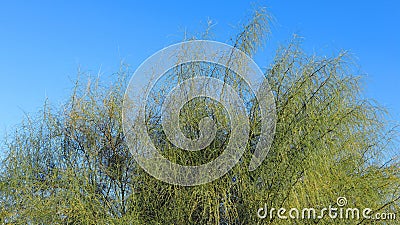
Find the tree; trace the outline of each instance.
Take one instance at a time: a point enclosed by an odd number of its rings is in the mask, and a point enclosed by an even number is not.
[[[247,149],[241,161],[228,173],[216,181],[207,184],[191,187],[173,185],[162,182],[149,175],[135,163],[128,148],[122,128],[121,115],[123,96],[131,71],[129,66],[122,64],[114,83],[103,86],[99,79],[89,79],[86,84],[78,80],[71,96],[64,106],[58,110],[46,103],[42,111],[34,118],[28,117],[7,140],[6,157],[2,164],[0,179],[0,215],[2,223],[23,224],[253,224],[281,224],[277,217],[261,219],[256,216],[259,207],[278,208],[299,208],[335,205],[338,197],[347,197],[350,207],[370,208],[375,212],[399,212],[400,184],[399,161],[394,157],[388,161],[385,151],[395,147],[393,140],[397,133],[386,120],[386,113],[370,100],[362,98],[360,87],[360,77],[355,75],[347,53],[343,52],[334,57],[322,57],[306,54],[301,48],[301,40],[296,37],[287,45],[279,49],[272,64],[264,73],[276,98],[277,122],[275,138],[266,160],[254,172],[247,169],[260,131],[258,103],[236,75],[217,66],[204,63],[181,65],[166,75],[179,79],[162,80],[152,93],[153,100],[148,104],[147,125],[155,143],[165,157],[180,164],[195,165],[210,161],[220,154],[229,135],[229,120],[219,104],[206,98],[195,99],[184,106],[180,115],[185,121],[180,128],[190,138],[198,138],[198,122],[206,116],[212,116],[217,122],[217,131],[215,139],[204,151],[190,153],[177,149],[168,141],[160,125],[160,107],[156,103],[163,100],[165,93],[181,79],[199,75],[206,69],[215,71],[212,75],[235,87],[236,91],[247,97],[251,128]],[[270,16],[263,9],[258,9],[231,44],[251,56],[262,46],[269,31]],[[289,222],[300,224],[362,223],[366,220],[342,220],[325,217],[321,219],[293,220]]]

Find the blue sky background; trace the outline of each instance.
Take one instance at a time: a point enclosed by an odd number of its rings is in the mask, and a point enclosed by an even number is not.
[[[66,99],[71,91],[78,66],[84,71],[96,73],[101,70],[101,77],[106,79],[117,70],[121,59],[135,68],[149,56],[160,49],[181,40],[185,31],[189,33],[201,32],[206,26],[208,18],[216,23],[214,30],[216,41],[227,42],[238,30],[236,26],[251,14],[253,7],[251,2],[243,1],[204,1],[64,1],[1,1],[0,9],[0,135],[4,135],[6,130],[10,131],[24,116],[24,112],[33,113],[39,110],[47,96],[53,106],[61,105]],[[362,73],[366,74],[364,85],[366,96],[376,99],[379,103],[388,108],[393,120],[400,121],[400,75],[398,67],[400,63],[400,5],[399,1],[295,1],[267,0],[257,1],[258,5],[266,6],[276,19],[272,32],[264,51],[257,55],[256,61],[260,67],[268,66],[278,45],[287,42],[295,32],[304,38],[304,46],[307,51],[331,55],[343,49],[350,50],[356,58]]]

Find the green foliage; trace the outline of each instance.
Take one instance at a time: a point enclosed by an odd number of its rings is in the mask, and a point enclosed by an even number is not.
[[[360,77],[354,75],[349,58],[345,52],[335,57],[325,58],[305,54],[297,37],[288,45],[278,50],[274,61],[265,74],[276,98],[278,120],[274,142],[266,160],[256,171],[248,171],[248,166],[260,131],[257,104],[252,98],[248,99],[251,122],[251,131],[247,149],[241,161],[227,174],[214,182],[194,187],[175,186],[157,180],[146,173],[133,160],[125,142],[121,121],[122,100],[128,77],[132,76],[128,66],[122,65],[114,84],[103,86],[98,79],[89,79],[87,84],[77,83],[69,100],[60,110],[53,110],[47,103],[37,118],[27,118],[7,140],[6,158],[1,165],[0,184],[0,222],[6,224],[259,224],[282,224],[278,219],[259,219],[256,211],[265,204],[269,207],[300,208],[335,205],[338,197],[345,196],[349,201],[349,206],[361,208],[370,207],[376,212],[399,212],[400,180],[399,161],[394,158],[388,163],[385,151],[393,147],[394,132],[385,120],[386,113],[371,101],[362,98],[360,90]],[[159,109],[153,105],[149,105],[148,121],[149,131],[164,156],[181,164],[192,165],[208,162],[220,154],[229,135],[229,121],[219,105],[207,99],[200,98],[187,104],[181,112],[184,122],[180,127],[188,137],[197,138],[198,121],[206,115],[215,117],[218,123],[218,131],[215,141],[202,153],[189,153],[173,148],[161,131]],[[269,17],[263,10],[259,10],[234,40],[232,44],[252,56],[262,44],[269,31]],[[355,224],[368,221],[344,220],[332,220],[325,218],[317,220],[292,220],[297,224]],[[234,74],[220,72],[218,78],[235,85],[236,90],[246,96],[247,89]],[[210,65],[197,64],[176,72],[182,80],[187,74],[179,71],[193,70],[195,75]],[[159,103],[165,95],[162,88],[153,94],[153,103]],[[168,88],[175,83],[165,81],[162,85]]]

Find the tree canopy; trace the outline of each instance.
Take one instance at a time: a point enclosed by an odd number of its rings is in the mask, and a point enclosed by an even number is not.
[[[133,69],[122,63],[111,84],[105,84],[98,78],[78,79],[70,97],[61,108],[54,108],[47,101],[40,113],[26,118],[6,140],[5,159],[1,164],[0,179],[0,222],[6,224],[259,224],[282,224],[278,218],[257,218],[257,210],[265,205],[269,208],[299,208],[335,205],[338,197],[346,197],[350,207],[370,208],[375,212],[385,212],[400,213],[400,174],[398,153],[386,154],[395,147],[394,140],[397,136],[393,124],[387,121],[387,113],[373,101],[363,97],[360,82],[363,77],[358,75],[347,51],[332,57],[307,54],[301,47],[301,39],[295,36],[288,44],[279,48],[272,63],[264,72],[275,97],[277,121],[274,141],[265,161],[255,171],[249,171],[248,166],[260,133],[259,108],[252,95],[245,95],[248,105],[251,128],[245,153],[239,163],[223,177],[210,183],[191,187],[167,184],[152,177],[136,164],[127,145],[122,126],[121,112],[124,92]],[[194,76],[198,76],[206,69],[214,68],[216,77],[233,86],[239,93],[248,93],[247,89],[236,75],[208,64],[183,65],[169,75],[179,78],[161,80],[148,106],[147,121],[148,129],[154,141],[164,156],[172,161],[185,165],[198,165],[209,161],[221,154],[230,131],[228,118],[218,103],[205,98],[196,99],[185,105],[180,115],[185,121],[180,128],[190,139],[198,136],[198,123],[202,117],[211,115],[217,122],[216,138],[205,150],[196,152],[188,152],[176,148],[167,140],[160,124],[160,107],[156,104],[165,98],[165,93],[180,80],[188,77],[187,71],[193,71]],[[258,9],[230,44],[252,57],[264,44],[269,33],[270,17],[264,9]],[[369,223],[364,220],[344,220],[325,218],[285,221],[297,224],[346,224]]]

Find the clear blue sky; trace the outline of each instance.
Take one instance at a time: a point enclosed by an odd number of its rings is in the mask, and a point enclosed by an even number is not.
[[[241,1],[139,1],[63,1],[1,1],[0,6],[0,133],[3,136],[5,129],[9,130],[24,117],[24,112],[33,113],[39,110],[47,96],[53,105],[60,105],[70,93],[79,64],[83,71],[102,72],[104,79],[117,70],[121,59],[135,67],[157,50],[182,39],[185,30],[191,33],[200,32],[206,25],[207,18],[215,22],[215,40],[225,42],[237,31],[234,27],[253,11],[251,2]],[[262,54],[257,56],[257,63],[265,68],[271,61],[272,54],[278,45],[290,39],[292,33],[297,33],[305,38],[304,45],[307,51],[332,54],[342,49],[350,50],[357,58],[362,72],[367,74],[364,85],[367,96],[374,98],[389,109],[393,119],[400,120],[400,75],[398,67],[400,63],[400,3],[396,1],[292,1],[258,1],[258,5],[266,6],[276,19],[272,34]]]

